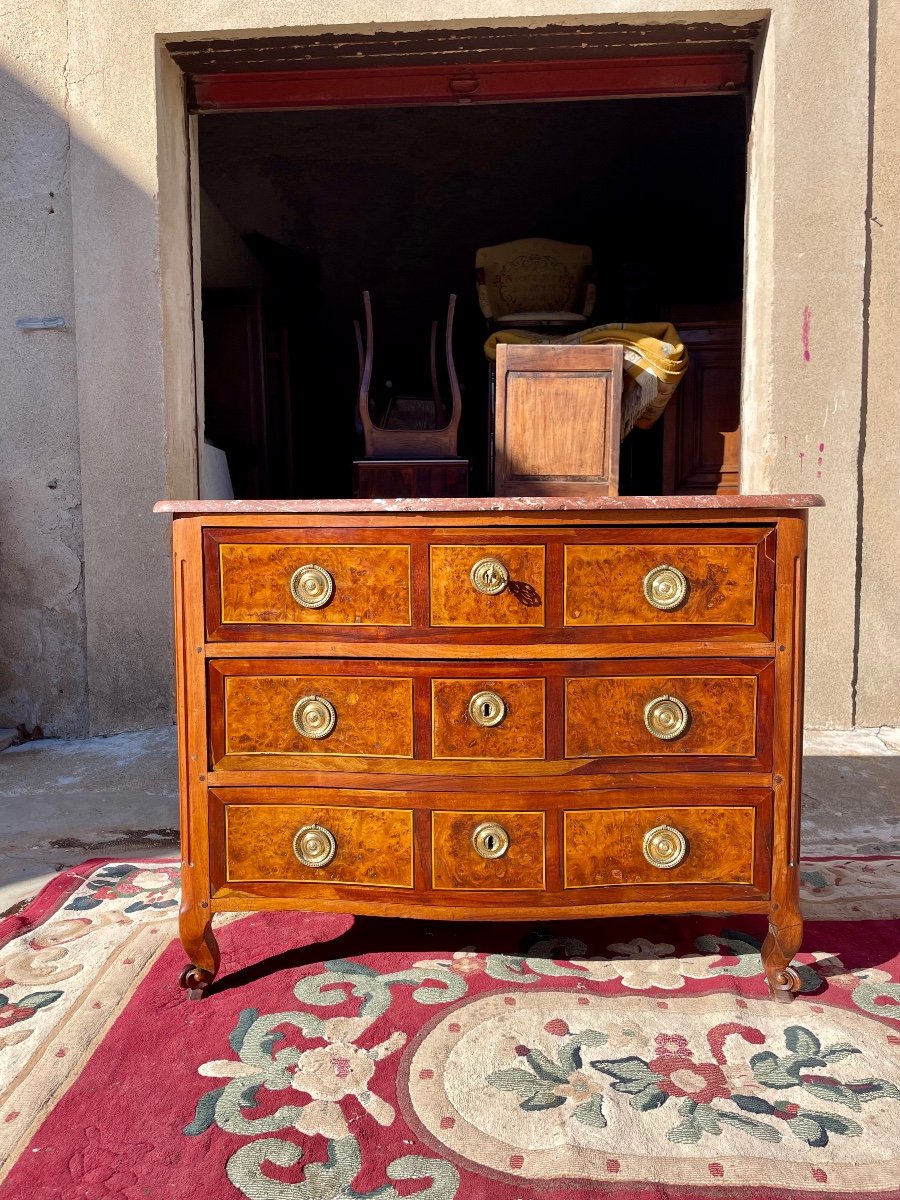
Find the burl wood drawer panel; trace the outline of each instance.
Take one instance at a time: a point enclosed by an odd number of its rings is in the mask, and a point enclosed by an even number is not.
[[[226,883],[304,882],[408,888],[413,887],[413,822],[411,810],[398,809],[285,804],[225,803],[225,879]],[[306,865],[299,856],[305,849],[314,850],[324,846],[323,857],[330,851],[326,833],[333,839],[333,857],[322,866]],[[309,827],[316,826],[320,832],[313,831],[311,841]]]
[[[544,814],[540,812],[471,812],[433,811],[432,816],[432,886],[434,890],[523,890],[542,891],[545,887],[545,841]],[[498,857],[483,857],[476,848],[476,840],[490,853],[502,848],[504,834],[509,844]]]
[[[527,679],[504,678],[496,679],[474,677],[466,679],[433,679],[432,684],[432,752],[435,759],[465,760],[478,759],[542,759],[545,755],[545,682],[543,678]],[[498,720],[497,724],[479,725],[478,720]]]
[[[648,755],[753,757],[757,750],[758,676],[698,674],[690,675],[628,675],[566,679],[565,696],[565,753],[568,758],[593,758]]]
[[[432,545],[430,549],[430,622],[435,627],[540,627],[545,625],[545,548],[541,545],[473,544],[469,545]],[[490,594],[479,591],[472,579],[472,569],[485,559],[498,561],[507,576],[502,591]]]
[[[413,687],[411,679],[336,675],[253,675],[229,674],[224,677],[224,754],[229,755],[326,755],[388,757],[411,757],[413,753]]]
[[[754,884],[758,807],[711,805],[625,808],[573,811],[564,813],[564,884],[566,888],[587,888],[645,884],[668,886],[680,884]]]
[[[404,545],[224,542],[217,547],[211,542],[207,552],[218,552],[222,625],[391,626],[409,626],[411,621],[410,598],[410,549]],[[319,607],[306,607],[296,598],[295,592],[317,605],[330,590],[330,595]],[[323,573],[309,578],[297,574],[310,564]]]
[[[711,544],[695,545],[661,542],[657,544],[624,545],[620,544],[566,545],[564,567],[564,621],[566,626],[631,626],[724,625],[752,627],[756,623],[758,544]]]

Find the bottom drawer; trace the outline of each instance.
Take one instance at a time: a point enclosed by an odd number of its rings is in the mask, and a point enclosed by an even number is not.
[[[225,880],[229,883],[271,882],[303,882],[411,888],[413,884],[413,813],[408,809],[295,805],[291,804],[243,804],[238,802],[224,804]]]
[[[756,858],[757,810],[756,806],[718,806],[708,805],[652,807],[567,811],[564,816],[564,887],[569,888],[591,888],[630,885],[739,884],[753,884]]]

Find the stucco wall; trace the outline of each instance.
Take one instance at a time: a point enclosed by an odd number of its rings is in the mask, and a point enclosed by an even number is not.
[[[0,390],[2,418],[0,433],[0,726],[40,725],[58,734],[76,735],[87,731],[81,526],[69,162],[69,132],[66,114],[67,5],[64,0],[26,1],[5,14],[0,33],[0,142]],[[28,316],[65,316],[70,325],[64,330],[25,332],[16,329],[16,318]]]
[[[871,279],[868,314],[867,377],[863,401],[864,453],[862,459],[862,538],[860,564],[860,614],[856,720],[862,726],[900,725],[900,589],[897,570],[900,559],[900,403],[895,377],[897,362],[897,325],[900,312],[900,70],[900,0],[879,0],[875,59],[875,103],[872,118],[872,197],[868,223],[871,257]]]
[[[607,0],[602,17],[586,3],[532,0],[405,3],[282,3],[164,0],[145,6],[72,0],[68,7],[68,101],[72,119],[73,226],[91,725],[97,731],[157,723],[171,712],[168,530],[148,510],[159,495],[192,495],[196,474],[192,408],[190,249],[186,242],[187,180],[180,77],[160,46],[167,36],[349,26],[357,28],[503,21],[512,25],[565,20],[674,20],[685,16],[671,0]],[[858,488],[867,270],[866,205],[868,190],[869,6],[856,0],[773,0],[751,138],[744,414],[744,490],[821,490],[829,505],[811,521],[808,720],[815,727],[847,727],[853,719],[857,612]],[[885,422],[891,383],[886,314],[868,349],[867,508],[875,532],[864,546],[864,577],[877,582],[881,563],[897,558],[898,534],[887,525],[888,501],[874,502],[875,494],[893,485],[870,450]],[[869,724],[889,719],[887,670],[897,663],[897,644],[881,636],[892,624],[873,587],[864,601],[859,662],[882,660],[861,712]],[[741,23],[764,14],[755,4],[709,0],[688,15]],[[36,49],[35,72],[50,91],[60,88],[60,44]],[[876,246],[871,296],[886,305],[892,245]],[[28,294],[24,280],[8,287],[1,304],[18,309]],[[12,26],[15,44],[27,43],[28,31]],[[882,0],[883,20],[888,25],[895,1]],[[71,397],[74,364],[62,371]],[[65,385],[50,406],[59,417]],[[17,9],[6,21],[22,23],[24,10]],[[29,414],[39,389],[28,386]],[[17,379],[29,382],[21,356]]]

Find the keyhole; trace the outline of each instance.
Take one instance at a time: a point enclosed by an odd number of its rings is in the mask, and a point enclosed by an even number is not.
[[[488,835],[485,840],[486,847],[489,851],[493,851],[495,848],[495,839],[493,835]]]
[[[485,718],[489,718],[493,713],[493,706],[489,703],[485,702],[482,706],[482,713]]]

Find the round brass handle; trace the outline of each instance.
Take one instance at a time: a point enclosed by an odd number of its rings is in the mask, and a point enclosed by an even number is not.
[[[477,854],[486,859],[497,859],[505,855],[509,848],[510,840],[508,832],[499,824],[495,822],[483,822],[477,826],[472,835],[472,844]]]
[[[677,697],[665,695],[653,699],[644,707],[644,719],[646,727],[650,734],[661,740],[672,740],[682,735],[686,730],[690,722],[690,712],[686,705]]]
[[[502,593],[508,586],[510,577],[508,569],[499,559],[488,557],[480,560],[474,564],[470,571],[470,580],[474,588],[480,593],[488,595],[496,595]]]
[[[688,582],[686,576],[678,569],[669,565],[659,565],[649,571],[643,579],[643,589],[646,600],[656,609],[670,611],[680,607],[686,599],[688,592]]]
[[[302,864],[314,868],[326,867],[333,859],[337,850],[336,840],[331,831],[321,825],[311,824],[300,828],[295,835],[293,841],[293,850],[295,855]]]
[[[297,603],[306,608],[313,609],[321,608],[328,603],[334,592],[334,581],[332,575],[325,568],[310,562],[298,568],[291,577],[290,586],[292,594]]]
[[[301,736],[312,739],[320,739],[328,736],[335,727],[337,716],[333,705],[325,698],[314,695],[303,696],[296,704],[293,713],[293,724]]]
[[[687,854],[687,841],[684,835],[676,828],[666,825],[660,825],[649,830],[643,837],[643,854],[647,861],[655,867],[662,869],[672,868],[680,864]]]
[[[468,711],[471,718],[476,725],[485,728],[493,727],[500,724],[506,716],[507,708],[505,701],[495,692],[485,690],[474,693],[469,702]]]

